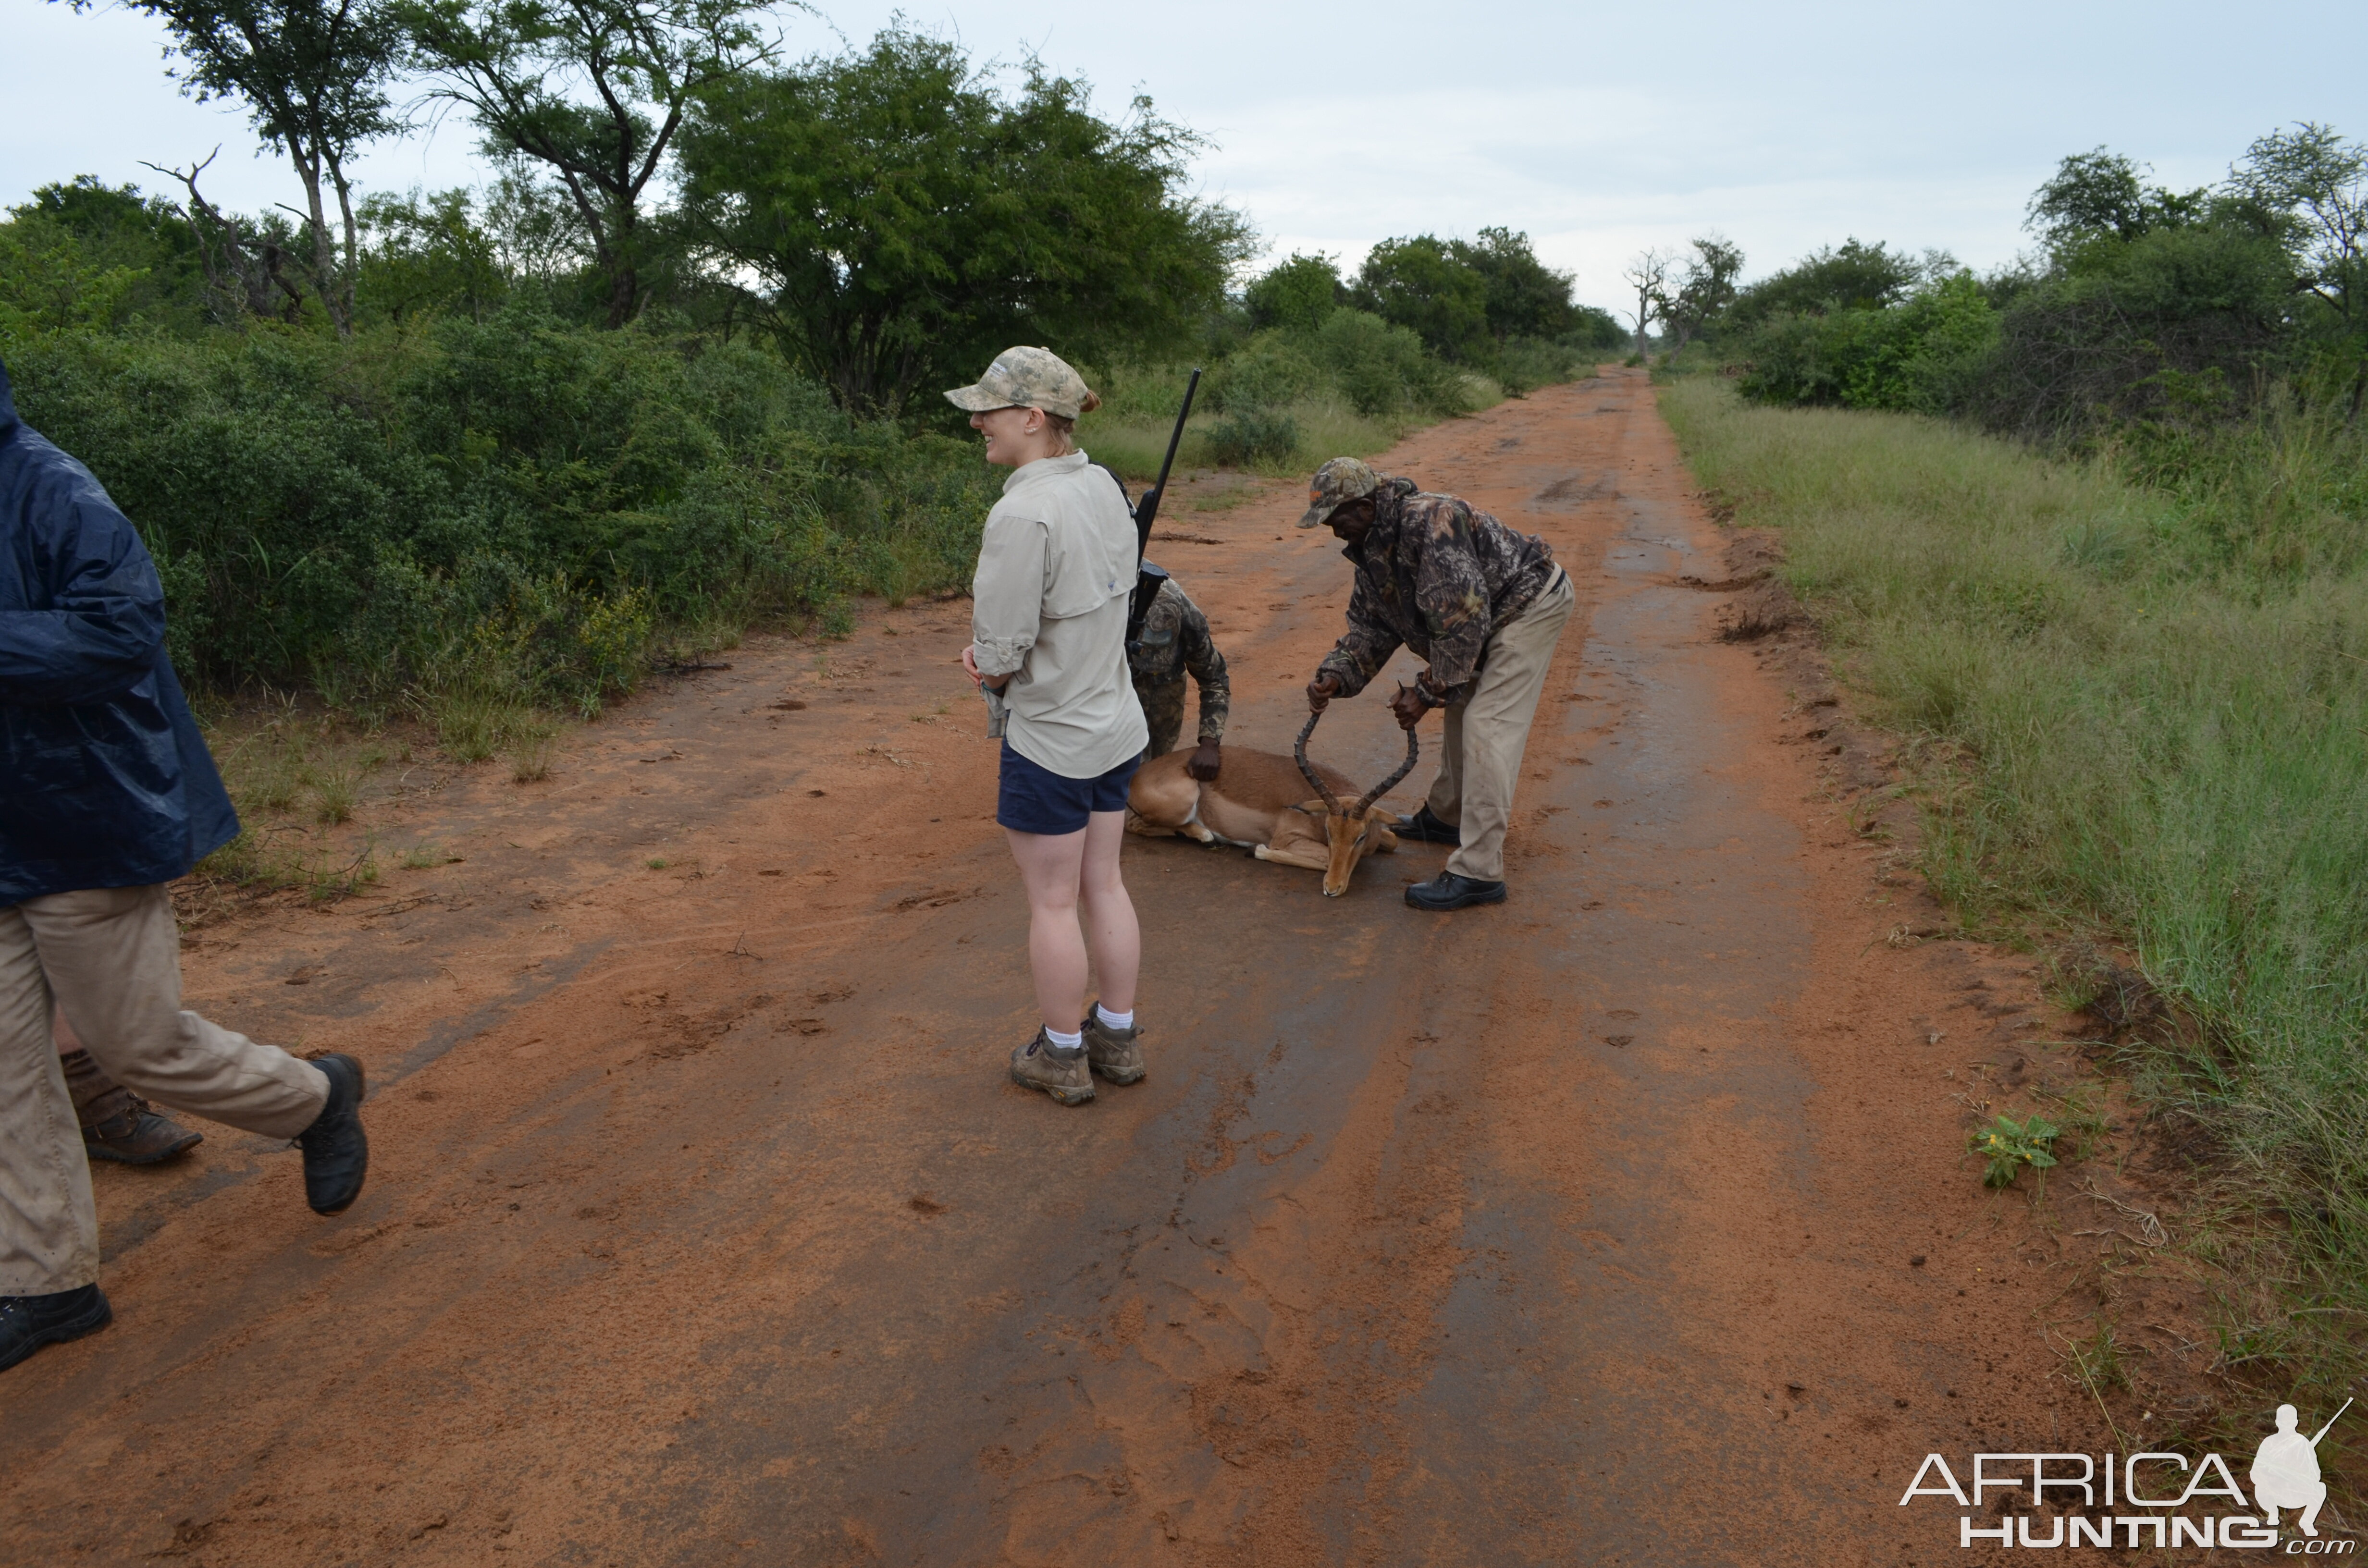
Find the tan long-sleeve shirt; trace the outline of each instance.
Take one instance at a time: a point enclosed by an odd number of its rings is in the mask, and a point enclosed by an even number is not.
[[[1003,694],[1010,708],[1007,739],[1020,755],[1056,774],[1074,778],[1094,778],[1142,753],[1148,731],[1133,687],[1123,646],[1128,598],[1135,580],[1137,542],[1133,521],[1116,483],[1076,452],[1024,464],[1011,474],[985,523],[973,585],[973,647],[976,665],[987,676],[1013,675]]]

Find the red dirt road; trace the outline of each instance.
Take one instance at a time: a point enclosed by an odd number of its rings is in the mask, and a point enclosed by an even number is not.
[[[1129,841],[1127,874],[1145,926],[1148,1082],[1068,1110],[1004,1083],[1004,1052],[1031,1029],[1019,885],[993,818],[995,755],[958,666],[966,603],[871,612],[848,642],[762,642],[585,730],[541,786],[476,772],[376,826],[385,846],[431,842],[461,858],[323,912],[281,908],[205,927],[188,953],[190,1005],[262,1036],[365,1058],[375,1163],[364,1199],[330,1222],[304,1212],[295,1155],[222,1129],[181,1168],[97,1173],[115,1326],[0,1377],[0,1553],[8,1562],[818,1564],[1873,1563],[1960,1558],[1953,1507],[1896,1505],[1925,1452],[2101,1446],[2031,1321],[2056,1289],[2020,1196],[1986,1195],[1963,1153],[1966,1067],[2045,1034],[2021,960],[1955,942],[1895,947],[1885,934],[1929,919],[1844,818],[1818,710],[1753,647],[1716,641],[1720,551],[1642,376],[1564,386],[1422,433],[1378,462],[1551,539],[1581,595],[1531,744],[1503,908],[1418,916],[1398,898],[1443,852],[1410,844],[1327,902],[1315,875],[1177,842]],[[1232,512],[1175,512],[1156,553],[1207,608],[1235,671],[1235,743],[1284,750],[1349,583],[1329,535],[1292,531],[1299,494],[1279,486]],[[1315,749],[1355,778],[1387,772],[1397,735],[1377,697],[1334,707]]]

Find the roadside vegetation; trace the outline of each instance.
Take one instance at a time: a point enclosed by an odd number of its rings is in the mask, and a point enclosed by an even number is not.
[[[1181,461],[1277,474],[1385,448],[1410,428],[1590,368],[1611,318],[1581,307],[1519,233],[1390,241],[1349,279],[1321,256],[1255,271],[1260,244],[1243,214],[1191,193],[1200,138],[1139,97],[1106,115],[1085,85],[1030,60],[1007,73],[900,23],[864,46],[793,60],[768,10],[736,0],[477,6],[466,0],[292,0],[259,32],[209,0],[138,0],[169,29],[185,89],[244,105],[294,177],[295,199],[265,213],[228,212],[205,195],[210,160],[160,149],[152,189],[72,177],[43,187],[0,221],[0,347],[24,418],[88,464],[143,532],[166,582],[172,653],[207,710],[264,730],[222,750],[279,758],[300,708],[351,733],[305,733],[369,774],[381,726],[415,723],[450,758],[506,757],[522,781],[542,775],[554,727],[760,622],[836,631],[857,598],[960,591],[999,480],[939,390],[970,381],[1008,345],[1046,344],[1081,366],[1108,401],[1080,426],[1080,444],[1138,486],[1154,473],[1190,364],[1210,369]],[[484,189],[363,191],[346,174],[357,148],[415,130],[403,98],[472,121],[499,172]],[[268,817],[311,811],[348,765],[230,766],[243,801]],[[272,859],[249,842],[215,867],[250,876]]]
[[[2217,1369],[2239,1379],[2336,1403],[2368,1369],[2368,320],[2362,315],[2368,153],[2308,125],[2258,142],[2220,188],[2178,195],[2145,187],[2134,165],[2101,152],[2069,158],[2031,207],[2041,254],[1996,278],[1854,242],[1743,289],[1694,323],[1677,365],[1726,372],[1670,378],[1661,398],[1697,475],[1745,524],[1782,532],[1784,570],[1874,717],[1903,735],[1924,806],[1923,869],[1970,930],[2052,942],[2068,997],[2114,1027],[2136,1088],[2202,1135],[2229,1223],[2207,1230],[2227,1279]],[[2142,983],[2106,955],[2133,953]]]

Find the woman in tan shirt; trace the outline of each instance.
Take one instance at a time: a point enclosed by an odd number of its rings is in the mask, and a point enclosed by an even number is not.
[[[1133,1012],[1140,960],[1139,926],[1119,871],[1128,787],[1148,735],[1123,651],[1128,598],[1136,579],[1137,535],[1121,490],[1072,442],[1075,420],[1099,402],[1073,369],[1045,349],[1018,347],[1002,354],[977,384],[946,393],[985,438],[985,460],[1014,470],[985,523],[973,588],[973,639],[962,659],[973,679],[999,694],[1005,720],[997,809],[1030,901],[1030,956],[1042,1027],[1010,1056],[1012,1080],[1072,1106],[1092,1099],[1094,1073],[1116,1084],[1136,1083],[1146,1073]],[[1091,1013],[1085,1006],[1089,958],[1102,985]]]

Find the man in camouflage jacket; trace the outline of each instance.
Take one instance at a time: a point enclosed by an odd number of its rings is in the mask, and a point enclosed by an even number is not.
[[[1320,712],[1331,698],[1360,693],[1402,644],[1428,661],[1428,667],[1390,703],[1402,727],[1411,730],[1428,708],[1446,710],[1440,767],[1424,807],[1398,825],[1401,835],[1458,846],[1439,879],[1407,888],[1406,901],[1418,909],[1451,910],[1504,900],[1503,845],[1527,736],[1559,636],[1575,603],[1575,592],[1543,540],[1520,534],[1456,497],[1421,493],[1410,479],[1383,477],[1357,460],[1339,457],[1318,470],[1300,528],[1330,525],[1355,569],[1346,631],[1307,687],[1311,709]]]
[[[1192,777],[1204,780],[1217,778],[1221,767],[1220,745],[1229,715],[1230,689],[1226,663],[1214,642],[1205,616],[1174,580],[1162,574],[1161,587],[1146,613],[1139,639],[1128,649],[1133,682],[1150,730],[1145,758],[1161,756],[1177,748],[1184,714],[1187,674],[1200,688],[1198,749],[1187,767]],[[1144,571],[1159,571],[1145,562]]]

